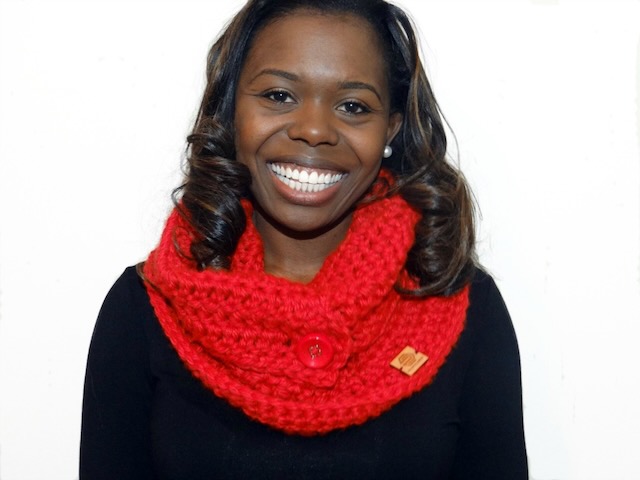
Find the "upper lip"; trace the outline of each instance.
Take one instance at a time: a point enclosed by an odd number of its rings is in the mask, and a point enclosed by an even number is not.
[[[268,159],[266,163],[294,164],[297,166],[304,168],[320,170],[325,170],[342,173],[346,171],[344,167],[338,165],[332,161],[323,157],[319,157],[304,155],[285,155],[283,156],[273,157]]]

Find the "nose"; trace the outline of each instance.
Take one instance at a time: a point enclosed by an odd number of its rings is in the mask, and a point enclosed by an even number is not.
[[[287,131],[289,138],[302,141],[314,147],[324,144],[333,145],[337,144],[339,136],[334,123],[336,121],[333,108],[324,105],[319,102],[306,102],[294,111],[292,121]]]

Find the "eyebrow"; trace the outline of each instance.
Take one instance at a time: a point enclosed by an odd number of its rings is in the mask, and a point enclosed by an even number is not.
[[[369,90],[375,94],[379,101],[383,101],[379,93],[373,85],[364,82],[356,81],[348,81],[339,83],[339,87],[342,89],[364,89]]]
[[[356,89],[365,89],[370,91],[375,94],[379,101],[383,101],[379,93],[374,86],[365,82],[357,81],[346,81],[344,82],[339,82],[338,87],[343,90]],[[256,75],[255,75],[251,81],[253,81],[261,75],[272,75],[296,82],[300,81],[300,77],[293,73],[278,69],[267,68],[262,70]]]
[[[284,78],[291,81],[299,81],[299,76],[289,72],[282,70],[276,69],[272,69],[268,68],[270,69],[265,69],[261,70],[258,74],[253,77],[252,81],[262,75],[272,75]]]

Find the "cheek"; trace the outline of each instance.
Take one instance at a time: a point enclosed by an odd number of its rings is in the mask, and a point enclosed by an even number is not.
[[[382,152],[385,145],[384,141],[385,137],[381,134],[373,134],[375,135],[360,136],[356,138],[353,138],[351,144],[353,149],[356,153],[363,165],[368,167],[375,166],[381,163],[382,159]]]
[[[253,144],[254,134],[257,126],[253,116],[247,110],[246,102],[238,101],[236,103],[234,127],[234,138],[237,155],[238,156],[237,160],[243,163],[246,163],[246,156],[254,148]]]
[[[248,122],[242,122],[236,125],[235,136],[235,140],[236,160],[245,165],[253,172],[255,165],[255,159],[259,145],[256,138],[255,131]]]
[[[259,150],[269,139],[274,133],[273,125],[267,119],[259,117],[254,113],[244,114],[238,110],[237,115],[240,120],[235,122],[235,144],[237,160],[251,167],[255,157],[259,155]]]

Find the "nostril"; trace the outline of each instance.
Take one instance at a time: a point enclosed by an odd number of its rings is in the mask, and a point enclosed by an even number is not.
[[[307,114],[302,112],[289,127],[287,133],[292,140],[298,140],[303,141],[312,146],[316,146],[322,144],[333,144],[337,143],[339,136],[331,118],[326,118],[329,116],[322,114]]]

